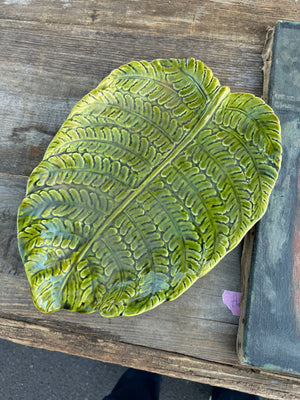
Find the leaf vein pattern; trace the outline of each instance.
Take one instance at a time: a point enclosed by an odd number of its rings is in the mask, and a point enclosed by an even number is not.
[[[114,71],[76,105],[47,149],[43,160],[30,176],[25,197],[18,214],[18,236],[20,253],[24,263],[34,301],[39,309],[50,312],[62,309],[83,312],[99,311],[102,316],[134,315],[148,310],[167,300],[173,300],[190,287],[193,282],[213,268],[220,259],[239,242],[247,231],[263,214],[267,207],[269,196],[276,180],[281,161],[280,128],[278,119],[263,101],[249,94],[230,94],[229,88],[221,86],[208,67],[193,58],[130,62]]]
[[[212,234],[213,241],[213,245],[210,249],[212,254],[216,251],[215,250],[217,235],[216,225],[212,217],[209,207],[208,207],[204,198],[201,192],[201,189],[197,188],[188,178],[175,164],[173,167],[176,172],[177,176],[181,178],[192,191],[193,195],[196,195],[198,199],[200,199],[204,211],[206,215],[206,220],[208,220],[209,224]],[[192,210],[194,203],[189,206],[184,202],[185,206],[189,213],[191,221],[195,221],[195,215],[193,215]],[[178,191],[173,190],[172,185],[165,183],[172,192],[173,196],[179,200],[180,202],[185,200],[178,196]],[[200,237],[202,236],[201,231],[201,225],[199,225],[197,231]],[[198,224],[195,224],[196,229]],[[208,254],[207,259],[210,257]],[[188,192],[185,193],[188,195]],[[203,256],[203,251],[202,254]]]
[[[99,229],[96,235],[100,235],[106,227],[110,225],[111,223],[119,214],[133,199],[137,197],[140,192],[160,173],[164,167],[174,159],[198,134],[198,130],[204,127],[213,115],[214,112],[217,107],[223,100],[227,96],[228,92],[227,88],[223,89],[225,90],[220,91],[219,96],[211,103],[210,107],[210,111],[207,117],[204,121],[200,120],[194,129],[190,137],[186,137],[179,143],[177,147],[170,156],[169,156],[155,169],[152,172],[137,189],[130,194],[125,200],[124,198],[123,204],[116,208],[116,209],[107,219],[107,224],[103,224]],[[86,247],[86,251],[83,251],[81,256],[79,256],[79,260],[84,257],[86,252],[90,246],[92,246],[94,240],[91,240],[89,244]]]
[[[149,124],[149,125],[154,127],[164,135],[170,142],[171,143],[173,143],[173,138],[169,135],[167,131],[165,130],[159,125],[153,122],[151,119],[144,115],[142,115],[135,111],[131,109],[127,109],[118,104],[100,103],[98,101],[98,104],[102,104],[104,106],[117,109],[124,112],[129,115],[131,114],[135,116],[137,118],[139,118],[143,120]]]

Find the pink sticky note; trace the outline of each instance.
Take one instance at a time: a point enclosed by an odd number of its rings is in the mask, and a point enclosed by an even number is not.
[[[241,292],[236,292],[232,291],[224,290],[222,297],[222,300],[225,305],[229,308],[233,315],[238,316],[240,316],[241,311],[240,306],[240,302],[242,294]]]

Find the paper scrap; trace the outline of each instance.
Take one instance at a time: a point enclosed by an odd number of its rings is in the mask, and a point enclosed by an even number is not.
[[[232,291],[224,290],[222,297],[222,300],[225,305],[229,308],[233,315],[238,316],[240,316],[241,311],[240,306],[240,302],[242,294],[241,292],[236,292]]]

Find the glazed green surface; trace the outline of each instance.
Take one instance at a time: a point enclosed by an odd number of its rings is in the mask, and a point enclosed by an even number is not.
[[[279,121],[270,108],[260,99],[245,93],[231,94],[228,87],[222,87],[207,66],[193,59],[169,59],[150,62],[132,62],[115,70],[75,106],[68,118],[50,144],[42,161],[29,177],[26,197],[19,208],[18,225],[19,247],[30,285],[33,299],[38,309],[48,312],[64,309],[81,312],[99,311],[102,316],[134,315],[150,309],[167,300],[173,300],[190,287],[193,282],[213,268],[224,255],[237,245],[248,230],[264,213],[280,167],[281,153]]]

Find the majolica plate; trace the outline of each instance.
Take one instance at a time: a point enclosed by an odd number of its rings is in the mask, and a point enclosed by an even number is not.
[[[245,234],[263,215],[279,171],[281,158],[280,125],[271,108],[260,99],[250,94],[240,93],[231,94],[229,87],[222,87],[209,68],[200,61],[193,59],[159,59],[151,62],[132,62],[115,70],[76,105],[50,144],[41,162],[34,170],[29,178],[26,195],[19,209],[18,220],[18,242],[35,305],[40,311],[51,312],[63,309],[85,313],[98,310],[102,316],[135,315],[153,308],[163,302],[174,299],[184,292],[200,277],[206,274],[231,250],[239,243]]]

